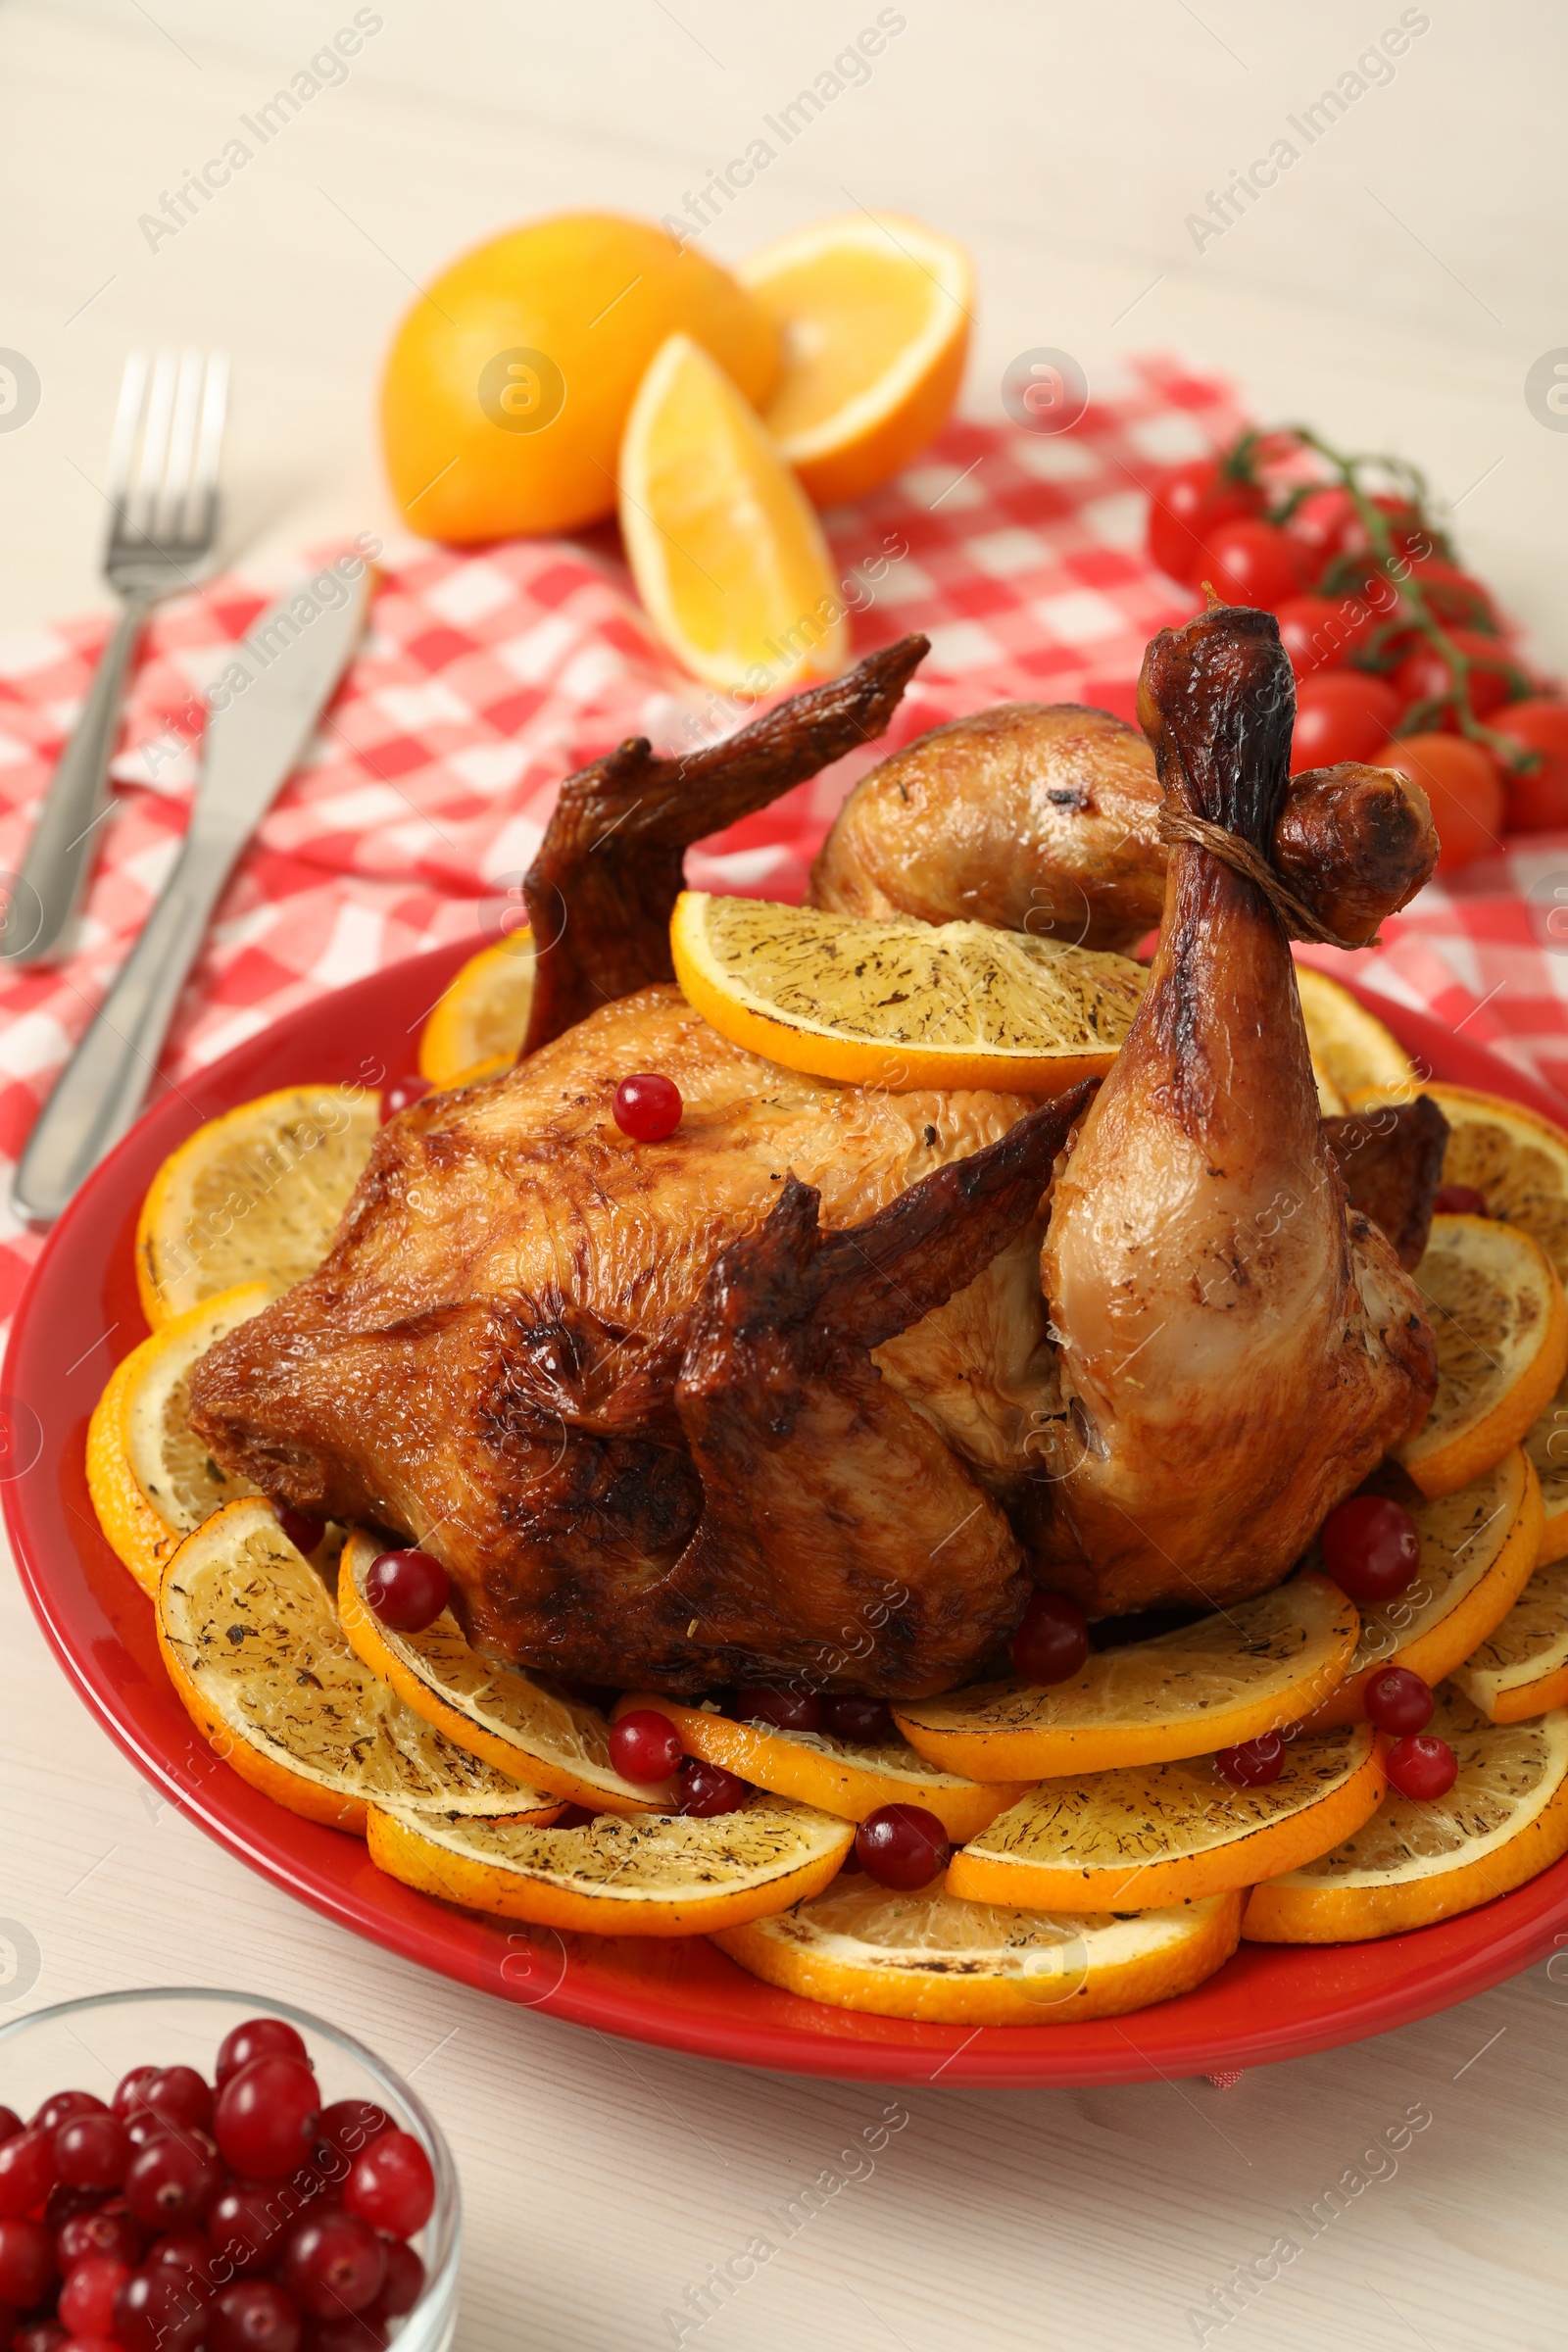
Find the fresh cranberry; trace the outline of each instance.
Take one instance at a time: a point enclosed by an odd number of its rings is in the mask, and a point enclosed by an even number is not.
[[[687,1757],[681,1769],[678,1812],[686,1816],[710,1817],[734,1811],[746,1803],[751,1791],[745,1781],[717,1765],[697,1757]]]
[[[1435,1213],[1485,1216],[1490,1213],[1485,1195],[1475,1188],[1459,1184],[1441,1186],[1434,1197],[1433,1207]]]
[[[1389,1782],[1400,1794],[1413,1801],[1430,1801],[1443,1795],[1454,1784],[1459,1766],[1454,1750],[1445,1740],[1429,1735],[1398,1739],[1390,1750],[1386,1759]]]
[[[260,2056],[229,2077],[220,2093],[215,2112],[214,2132],[224,2162],[240,2176],[255,2180],[274,2180],[306,2163],[318,2133],[319,2118],[319,2093],[313,2071],[299,2059],[283,2056]]]
[[[55,2277],[55,2255],[51,2233],[42,2223],[20,2215],[0,2219],[0,2300],[16,2309],[26,2310],[38,2302]]]
[[[214,2268],[214,2250],[208,2237],[202,2230],[187,2227],[169,2231],[155,2240],[147,2251],[146,2262],[150,2265],[164,2265],[180,2270],[211,2292],[218,2283]]]
[[[885,1699],[856,1695],[826,1697],[823,1701],[823,1728],[832,1736],[849,1743],[867,1745],[883,1745],[896,1738],[891,1711]]]
[[[70,2219],[57,2229],[55,2236],[56,2260],[62,2274],[67,2274],[87,2257],[109,2257],[133,2270],[142,2261],[143,2233],[122,2198]]]
[[[435,2187],[433,2172],[426,2152],[415,2136],[398,2129],[384,2133],[355,2161],[344,2190],[344,2207],[374,2230],[394,2238],[406,2239],[421,2230],[433,2210]]]
[[[1399,1737],[1421,1733],[1432,1718],[1435,1702],[1432,1689],[1420,1676],[1407,1669],[1389,1666],[1370,1678],[1362,1694],[1365,1717],[1380,1730]]]
[[[386,1626],[401,1632],[419,1632],[431,1625],[449,1604],[450,1581],[445,1569],[429,1554],[417,1548],[385,1551],[373,1561],[366,1577],[366,1596],[372,1611]]]
[[[431,1092],[432,1081],[416,1073],[410,1073],[388,1084],[382,1091],[380,1099],[380,1124],[384,1124]]]
[[[188,2352],[203,2336],[210,2298],[199,2282],[173,2265],[148,2263],[122,2282],[115,2298],[114,2330],[116,2339],[125,2352]]]
[[[381,2290],[364,2316],[368,2319],[383,2321],[403,2316],[415,2307],[425,2285],[425,2270],[419,2255],[407,2243],[394,2239],[386,2244],[386,2274]]]
[[[75,2116],[58,2128],[54,2136],[54,2152],[60,2180],[67,2185],[93,2190],[112,2190],[120,2186],[131,2155],[131,2144],[123,2124],[111,2114]]]
[[[105,2189],[91,2189],[59,2182],[50,2190],[44,2205],[43,2219],[50,2230],[57,2230],[74,2218],[95,2212],[112,2192]]]
[[[232,2029],[220,2045],[215,2072],[220,2090],[230,2077],[254,2059],[263,2056],[285,2056],[310,2064],[306,2043],[294,2027],[279,2019],[265,2017],[247,2021]]]
[[[29,2128],[49,2132],[54,2131],[76,2115],[103,2114],[109,2111],[104,2102],[92,2094],[76,2090],[65,2090],[46,2100],[31,2119]]]
[[[139,2147],[176,2128],[150,2108],[140,2107],[133,2110],[123,2119],[125,2131],[133,2147]]]
[[[747,1686],[736,1690],[732,1713],[740,1721],[759,1721],[783,1730],[814,1733],[822,1728],[823,1712],[821,1699],[813,1694],[774,1687]]]
[[[363,2312],[333,2320],[318,2320],[308,2323],[303,2340],[304,2352],[383,2352],[389,2341],[388,2330],[383,2322]]]
[[[133,2217],[147,2229],[165,2231],[189,2223],[200,2223],[222,2183],[222,2167],[213,2140],[199,2130],[166,2130],[163,2135],[150,2139],[133,2154],[124,2175],[124,2198]]]
[[[612,1110],[616,1126],[631,1139],[646,1144],[667,1139],[680,1125],[684,1105],[678,1087],[666,1077],[657,1074],[634,1074],[623,1079],[616,1087]]]
[[[318,2137],[313,2153],[313,2164],[323,2179],[340,2180],[345,2178],[350,2162],[392,2127],[392,2120],[382,2108],[367,2100],[351,2098],[335,2102],[321,2112]]]
[[[386,2248],[372,2228],[352,2213],[340,2211],[309,2216],[295,2225],[288,2236],[279,2268],[282,2285],[304,2312],[328,2321],[361,2311],[374,2300],[385,2280]]]
[[[881,1885],[906,1891],[927,1886],[947,1865],[951,1848],[943,1824],[926,1808],[895,1802],[877,1809],[858,1824],[855,1841],[856,1858],[865,1874]]]
[[[58,2179],[52,2130],[31,2127],[0,2144],[0,2217],[24,2215],[42,2205]]]
[[[1214,1763],[1222,1777],[1237,1788],[1265,1787],[1277,1780],[1283,1771],[1285,1759],[1284,1741],[1277,1733],[1269,1733],[1217,1752]]]
[[[242,2275],[268,2266],[292,2216],[291,2201],[280,2195],[276,2184],[233,2182],[225,2186],[210,2211],[206,2224],[207,2235],[216,2255],[227,2261],[235,2273]]]
[[[122,2120],[146,2106],[145,2091],[147,2083],[155,2078],[161,2070],[153,2065],[133,2067],[120,2082],[113,2096],[112,2112]]]
[[[1081,1609],[1067,1594],[1055,1591],[1037,1590],[1031,1593],[1008,1652],[1015,1672],[1026,1681],[1039,1685],[1053,1685],[1068,1679],[1080,1671],[1090,1654],[1089,1627]]]
[[[680,1767],[684,1752],[675,1727],[658,1709],[639,1708],[624,1715],[610,1729],[609,1751],[612,1766],[623,1778],[646,1786],[664,1782]]]
[[[108,2256],[90,2256],[74,2268],[61,2290],[58,2306],[58,2318],[74,2337],[109,2337],[113,2333],[115,2300],[121,2286],[131,2275],[130,2266]]]
[[[179,2065],[158,2071],[145,2087],[145,2106],[172,2124],[205,2130],[210,2128],[214,2100],[212,2088],[201,2075],[188,2066]]]
[[[54,2319],[34,2323],[17,2331],[10,2339],[13,2352],[58,2352],[70,2342],[66,2329]]]
[[[0,2143],[7,2141],[21,2133],[24,2127],[23,2120],[13,2109],[0,2105]]]
[[[301,2324],[298,2309],[281,2287],[270,2279],[253,2279],[234,2282],[220,2294],[209,2318],[206,2339],[207,2352],[296,2352],[301,2340]]]
[[[1408,1511],[1390,1497],[1357,1494],[1339,1506],[1326,1519],[1320,1536],[1325,1571],[1357,1605],[1378,1606],[1407,1590],[1419,1572],[1421,1556],[1419,1533]]]
[[[326,1522],[315,1516],[288,1507],[278,1507],[275,1512],[281,1533],[296,1549],[307,1555],[313,1554],[320,1544],[325,1533]]]

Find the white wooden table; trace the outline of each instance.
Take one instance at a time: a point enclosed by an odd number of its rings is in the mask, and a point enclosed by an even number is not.
[[[643,2347],[1074,2347],[1356,2345],[1358,2352],[1557,2352],[1567,2341],[1559,2102],[1568,2090],[1568,1960],[1382,2040],[1242,2079],[1052,2094],[895,2093],[760,2078],[613,2042],[449,1986],[346,1936],[263,1884],[152,1796],[71,1696],[10,1578],[0,1578],[0,1743],[7,1798],[0,1915],[18,1957],[0,2011],[143,1981],[233,1982],[316,2008],[362,2033],[416,2081],[454,2138],[468,2211],[464,2346],[564,2352]],[[901,205],[968,235],[981,268],[982,324],[967,400],[989,414],[1007,359],[1045,343],[1102,364],[1119,349],[1174,344],[1236,371],[1262,416],[1304,416],[1344,440],[1416,456],[1453,500],[1469,554],[1560,662],[1568,646],[1568,578],[1558,559],[1568,437],[1542,429],[1522,401],[1525,369],[1560,338],[1562,17],[1526,0],[1506,14],[1447,6],[1257,208],[1196,250],[1188,220],[1385,29],[1349,0],[1259,23],[1235,0],[1059,13],[1005,0],[964,11],[924,0],[877,64],[710,234],[722,254],[847,202]],[[612,0],[596,12],[387,0],[346,85],[325,90],[202,217],[152,250],[137,221],[354,13],[346,4],[237,9],[231,0],[18,0],[0,16],[0,167],[6,256],[0,343],[32,359],[44,392],[34,420],[0,441],[0,621],[24,625],[98,603],[99,471],[119,366],[131,342],[212,340],[235,358],[229,551],[272,573],[310,537],[388,524],[368,427],[375,360],[414,281],[507,220],[568,203],[665,213],[876,16],[807,0],[785,19],[725,12],[719,0]],[[686,2298],[896,2100],[885,2151],[701,2328]],[[1385,2137],[1412,2112],[1425,2121],[1396,2155]]]

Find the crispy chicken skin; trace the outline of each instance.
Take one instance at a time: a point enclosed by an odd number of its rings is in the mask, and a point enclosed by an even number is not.
[[[871,770],[851,793],[812,869],[811,900],[825,908],[861,915],[910,914],[935,923],[964,918],[1125,952],[1160,920],[1168,853],[1157,829],[1160,795],[1153,752],[1144,734],[1102,711],[1080,707],[1016,704],[995,707],[932,731]],[[1270,836],[1271,858],[1285,883],[1331,929],[1349,941],[1363,942],[1430,877],[1439,850],[1425,794],[1393,772],[1346,763],[1291,778]]]
[[[1094,1613],[1246,1597],[1279,1581],[1334,1505],[1423,1420],[1436,1387],[1436,1353],[1417,1291],[1382,1232],[1350,1207],[1320,1119],[1288,942],[1260,890],[1203,848],[1182,843],[1172,853],[1161,935],[1148,995],[1056,1182],[1041,1271],[1058,1349],[1065,1411],[1042,1439],[1035,1541]],[[1139,699],[1165,791],[1259,849],[1271,840],[1284,795],[1295,693],[1271,614],[1218,607],[1150,645]]]

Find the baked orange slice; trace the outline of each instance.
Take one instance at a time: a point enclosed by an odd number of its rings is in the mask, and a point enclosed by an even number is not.
[[[887,1803],[917,1803],[940,1819],[951,1840],[960,1841],[974,1836],[1024,1791],[1022,1786],[976,1782],[940,1769],[899,1738],[871,1746],[847,1742],[829,1735],[789,1732],[768,1724],[741,1721],[657,1695],[627,1695],[615,1706],[614,1717],[644,1707],[662,1712],[677,1730],[684,1752],[720,1765],[756,1787],[792,1797],[857,1823]]]
[[[1392,1665],[1410,1669],[1434,1687],[1451,1673],[1507,1618],[1534,1572],[1542,1524],[1539,1486],[1527,1456],[1517,1447],[1458,1493],[1435,1498],[1421,1498],[1392,1464],[1368,1482],[1369,1490],[1391,1494],[1408,1509],[1420,1535],[1421,1558],[1416,1580],[1406,1592],[1385,1604],[1364,1606],[1356,1644],[1344,1679],[1309,1719],[1313,1729],[1354,1722],[1362,1718],[1365,1685],[1374,1674]]]
[[[1555,1269],[1540,1243],[1521,1228],[1478,1214],[1434,1216],[1427,1248],[1414,1275],[1433,1328],[1439,1366],[1438,1389],[1425,1425],[1396,1451],[1411,1478],[1430,1496],[1454,1493],[1518,1446],[1551,1401],[1568,1369],[1568,1301]]]
[[[1315,1943],[1360,1940],[1400,1934],[1475,1908],[1528,1882],[1568,1851],[1568,1710],[1557,1709],[1529,1723],[1494,1725],[1451,1683],[1441,1690],[1430,1732],[1453,1745],[1460,1766],[1454,1784],[1441,1800],[1414,1802],[1390,1788],[1376,1814],[1334,1850],[1255,1887],[1248,1902],[1242,1934],[1251,1941]]]
[[[1149,974],[1128,958],[967,921],[935,926],[910,918],[870,919],[748,899],[683,892],[673,913],[670,942],[677,980],[688,1000],[724,1037],[774,1061],[818,1077],[906,1090],[928,1087],[986,1088],[1054,1095],[1108,1070],[1142,1002]]]
[[[1380,1100],[1408,1100],[1420,1086],[1413,1063],[1384,1023],[1366,1009],[1348,988],[1307,964],[1298,963],[1296,969],[1302,1016],[1322,1099],[1325,1079],[1340,1099],[1337,1107],[1341,1111],[1357,1099],[1374,1092]]]
[[[1500,1724],[1525,1720],[1568,1703],[1568,1559],[1559,1556],[1537,1568],[1506,1616],[1465,1661],[1451,1671],[1450,1681],[1489,1720]]]
[[[1524,1438],[1524,1448],[1535,1469],[1542,1491],[1543,1520],[1538,1566],[1568,1554],[1568,1378],[1565,1379]]]
[[[166,1566],[157,1601],[158,1642],[174,1688],[202,1734],[242,1778],[294,1812],[336,1829],[364,1831],[368,1803],[386,1799],[438,1816],[554,1819],[562,1800],[452,1743],[401,1700],[348,1646],[323,1579],[283,1534],[270,1504],[258,1497],[229,1502],[186,1538]]]
[[[953,409],[962,376],[974,298],[971,263],[962,246],[905,216],[859,212],[816,220],[753,253],[735,272],[780,331],[783,368],[763,411],[764,421],[809,496],[821,507],[859,497],[894,475],[933,440]]]
[[[724,691],[772,692],[807,678],[836,676],[850,661],[848,607],[838,593],[837,571],[816,514],[769,432],[720,367],[689,335],[674,333],[661,346],[638,388],[622,438],[618,473],[619,520],[627,559],[649,618],[668,649],[696,676]]]
[[[652,1813],[674,1801],[674,1786],[656,1788],[624,1780],[609,1761],[609,1723],[599,1709],[570,1696],[561,1686],[485,1655],[470,1644],[450,1608],[421,1633],[400,1633],[380,1622],[366,1599],[365,1579],[382,1546],[357,1529],[345,1544],[338,1568],[337,1602],[342,1631],[360,1658],[415,1711],[452,1742],[495,1767],[567,1800],[604,1812]]]
[[[1194,1989],[1221,1967],[1237,1947],[1244,1897],[1239,1891],[1123,1917],[996,1907],[959,1898],[939,1884],[914,1893],[893,1892],[857,1873],[847,1873],[825,1892],[756,1924],[717,1932],[712,1941],[753,1976],[801,1997],[875,2015],[968,2026],[1069,2025],[1130,2012]]]
[[[516,1060],[527,1029],[533,993],[534,961],[532,934],[524,927],[475,954],[456,974],[429,1014],[419,1037],[417,1069],[437,1089],[446,1090],[501,1073]]]
[[[154,1329],[210,1298],[242,1284],[264,1279],[281,1290],[304,1278],[323,1257],[371,1150],[379,1124],[379,1096],[361,1087],[316,1086],[286,1088],[246,1103],[199,1128],[162,1163],[145,1197],[135,1238],[136,1274],[143,1312]]]
[[[1305,1569],[1270,1592],[1149,1641],[1093,1652],[1076,1676],[1047,1688],[1012,1680],[894,1706],[895,1719],[912,1746],[944,1768],[979,1780],[1031,1781],[1201,1755],[1248,1740],[1304,1717],[1340,1680],[1354,1649],[1360,1617],[1341,1589],[1319,1573]]]
[[[1212,1756],[1132,1767],[1072,1779],[1047,1779],[1020,1798],[951,1859],[948,1892],[974,1901],[1045,1910],[1077,1904],[1090,1911],[1151,1909],[1246,1887],[1328,1850],[1359,1827],[1376,1810],[1388,1783],[1382,1752],[1370,1724],[1291,1738],[1279,1779],[1261,1788],[1235,1788],[1221,1776]]]
[[[189,1376],[196,1361],[224,1333],[259,1312],[276,1293],[269,1283],[256,1282],[224,1292],[164,1324],[122,1359],[107,1383],[89,1423],[86,1452],[87,1485],[100,1525],[112,1548],[150,1597],[156,1595],[165,1564],[180,1541],[225,1502],[256,1492],[243,1477],[222,1471],[188,1427]]]
[[[1428,1083],[1421,1089],[1441,1106],[1451,1127],[1443,1169],[1444,1184],[1468,1186],[1483,1195],[1491,1214],[1526,1231],[1543,1246],[1561,1279],[1568,1283],[1568,1131],[1502,1097],[1443,1083]]]
[[[388,1875],[439,1899],[554,1928],[608,1936],[691,1936],[751,1920],[815,1894],[837,1875],[854,1839],[854,1825],[788,1799],[760,1794],[734,1812],[712,1817],[602,1815],[573,1829],[436,1816],[381,1805],[371,1811],[368,1833],[370,1857]]]

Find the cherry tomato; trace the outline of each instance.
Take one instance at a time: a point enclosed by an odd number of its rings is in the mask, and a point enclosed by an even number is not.
[[[1404,709],[1399,697],[1386,681],[1356,669],[1321,670],[1305,679],[1298,688],[1291,763],[1292,773],[1349,760],[1369,761],[1379,752]]]
[[[1457,651],[1469,661],[1468,689],[1471,711],[1482,718],[1507,701],[1516,667],[1503,641],[1471,628],[1456,626],[1446,632]],[[1441,718],[1433,723],[1456,732],[1454,682],[1447,662],[1436,646],[1425,640],[1401,661],[1391,681],[1406,707],[1423,702],[1445,703],[1448,707]]]
[[[1376,615],[1357,599],[1348,597],[1332,599],[1310,594],[1289,599],[1277,608],[1281,640],[1298,682],[1318,670],[1343,666],[1351,651],[1363,642],[1375,624]]]
[[[1152,561],[1170,577],[1188,584],[1197,583],[1204,539],[1218,524],[1258,512],[1263,504],[1263,492],[1250,484],[1226,480],[1218,459],[1194,460],[1165,469],[1152,482],[1147,543]]]
[[[1534,697],[1508,705],[1490,721],[1494,731],[1541,755],[1540,764],[1527,774],[1510,772],[1503,777],[1509,830],[1531,832],[1568,827],[1568,703],[1544,697]]]
[[[1410,576],[1417,581],[1436,617],[1446,625],[1449,623],[1495,628],[1495,616],[1490,594],[1480,582],[1446,559],[1434,556],[1411,563]]]
[[[1419,561],[1437,558],[1436,545],[1417,509],[1407,500],[1381,495],[1372,497],[1370,504],[1385,518],[1396,555]],[[1353,508],[1341,541],[1342,551],[1350,555],[1371,549],[1371,536],[1359,514]]]
[[[1304,549],[1313,578],[1319,575],[1328,563],[1343,550],[1349,526],[1357,520],[1354,503],[1343,485],[1328,485],[1310,492],[1293,514],[1287,528]]]
[[[1423,733],[1389,743],[1378,755],[1377,765],[1397,771],[1427,792],[1441,845],[1437,867],[1439,874],[1453,873],[1479,857],[1499,848],[1505,820],[1503,786],[1495,763],[1481,746],[1455,734]]]
[[[1298,595],[1304,584],[1304,565],[1299,550],[1283,529],[1259,519],[1246,516],[1213,526],[1202,548],[1198,573],[1198,582],[1209,582],[1220,597],[1230,604],[1271,610]]]

